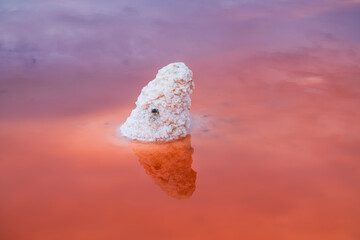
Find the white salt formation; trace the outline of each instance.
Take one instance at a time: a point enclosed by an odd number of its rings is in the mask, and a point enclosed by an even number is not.
[[[191,103],[190,95],[194,87],[194,83],[192,79],[193,75],[192,71],[183,63],[171,63],[158,71],[156,78],[148,83],[142,90],[137,100],[135,108],[120,129],[122,134],[129,138],[144,141],[166,141],[175,139],[186,136],[190,123],[190,116],[189,112]]]

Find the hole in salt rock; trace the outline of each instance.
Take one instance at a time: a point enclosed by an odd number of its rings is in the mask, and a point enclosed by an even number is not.
[[[155,108],[150,111],[154,114],[159,114],[159,113],[158,109]]]

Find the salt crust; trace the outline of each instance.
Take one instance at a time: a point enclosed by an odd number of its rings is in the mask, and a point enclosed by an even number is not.
[[[158,71],[156,78],[148,83],[142,90],[136,102],[136,107],[131,113],[124,124],[120,128],[122,135],[129,138],[144,141],[167,141],[176,139],[187,136],[187,131],[190,125],[190,116],[189,112],[191,103],[190,95],[194,87],[194,83],[192,79],[193,75],[192,71],[182,62],[169,64]]]

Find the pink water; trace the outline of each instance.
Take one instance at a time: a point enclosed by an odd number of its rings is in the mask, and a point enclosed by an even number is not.
[[[175,239],[323,240],[360,240],[360,61],[360,1],[321,0],[303,1],[258,0],[254,1],[128,1],[19,1],[2,1],[0,8],[0,240],[32,240],[67,239],[72,240]],[[169,63],[183,61],[193,70],[196,88],[192,96],[192,128],[189,137],[172,143],[154,144],[128,143],[116,136],[117,129],[129,114],[142,87],[154,78],[157,70]]]

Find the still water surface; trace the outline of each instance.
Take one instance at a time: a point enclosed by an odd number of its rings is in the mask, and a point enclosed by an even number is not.
[[[160,239],[181,240],[185,239],[318,240],[360,240],[360,3],[356,0],[325,0],[185,1],[42,1],[7,0],[0,2],[0,239],[9,240],[67,239],[71,240]],[[192,96],[192,130],[186,138],[169,143],[152,144],[127,142],[116,136],[117,129],[129,114],[142,87],[155,77],[156,71],[169,63],[183,61],[193,70],[196,88]]]

